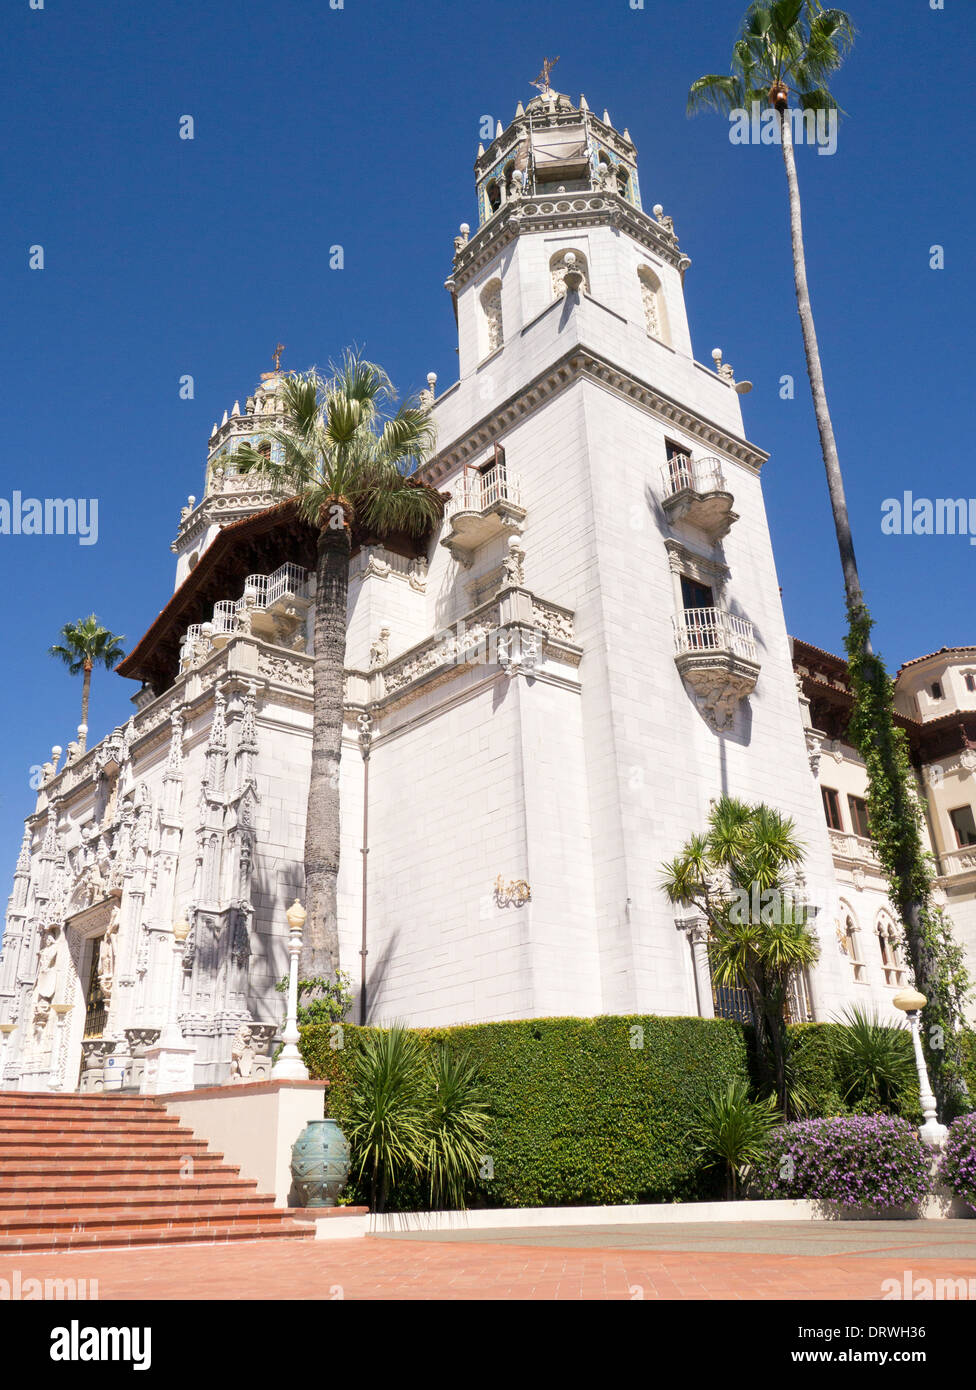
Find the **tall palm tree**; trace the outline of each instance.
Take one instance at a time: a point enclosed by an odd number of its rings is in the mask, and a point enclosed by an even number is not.
[[[869,779],[868,816],[894,904],[902,920],[917,986],[927,995],[926,1023],[951,1039],[959,1025],[968,979],[945,919],[931,901],[932,873],[923,838],[922,819],[904,733],[893,724],[893,684],[869,640],[873,621],[867,609],[858,573],[837,446],[828,404],[807,276],[793,137],[793,117],[810,112],[840,112],[827,84],[848,54],[854,39],[854,24],[843,10],[825,7],[817,0],[756,0],[748,7],[733,49],[729,75],[705,75],[691,85],[688,100],[689,115],[708,109],[727,114],[767,103],[776,113],[788,188],[796,299],[844,581],[848,620],[847,649],[854,700],[849,733],[865,760]],[[965,1090],[957,1046],[945,1046],[931,1053],[934,1087],[944,1102]]]
[[[314,709],[305,848],[307,926],[300,966],[302,978],[334,978],[339,966],[337,893],[340,841],[339,771],[343,725],[348,575],[353,535],[381,535],[397,532],[422,537],[443,512],[437,492],[419,483],[413,473],[434,448],[435,432],[429,410],[410,399],[397,403],[389,377],[381,368],[348,349],[326,379],[313,370],[285,377],[280,393],[284,411],[280,426],[270,432],[272,457],[243,445],[233,458],[242,473],[262,473],[286,495],[296,496],[301,513],[318,531],[314,623]]]
[[[792,1108],[786,1009],[791,978],[815,962],[820,950],[807,924],[805,910],[794,902],[789,886],[804,857],[792,820],[764,804],[751,805],[724,795],[712,805],[705,833],[691,836],[674,860],[662,865],[662,887],[671,901],[695,905],[704,916],[709,928],[709,957],[715,984],[746,990],[755,1031],[756,1052],[764,1093],[773,1096],[784,1114]]]
[[[79,737],[83,749],[87,736],[88,717],[92,671],[97,664],[111,669],[126,656],[121,645],[125,636],[117,636],[101,625],[94,613],[76,623],[68,623],[61,630],[62,642],[51,647],[48,653],[67,664],[71,676],[83,673],[81,724],[85,731]]]

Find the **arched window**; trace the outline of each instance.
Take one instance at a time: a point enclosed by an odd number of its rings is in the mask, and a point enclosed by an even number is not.
[[[622,197],[630,201],[630,177],[624,165],[618,164],[615,171],[618,193]]]
[[[500,278],[494,278],[488,282],[480,294],[484,331],[485,356],[503,346],[504,338],[502,312],[502,287]]]
[[[844,921],[841,945],[850,962],[855,982],[862,982],[865,978],[865,967],[859,943],[859,931],[852,913],[846,912],[844,916]]]
[[[649,335],[667,344],[670,339],[666,308],[660,279],[649,266],[643,265],[638,270],[642,305],[644,313],[646,330]]]
[[[894,922],[887,913],[882,912],[878,917],[877,930],[882,965],[886,984],[893,986],[900,986],[906,983],[907,971],[901,935]]]
[[[589,293],[590,289],[587,259],[584,254],[576,248],[567,248],[554,254],[550,260],[553,299],[558,299],[566,294],[565,276],[567,271],[566,257],[571,251],[575,256],[575,269],[582,273],[583,279],[580,289],[580,293]]]
[[[257,452],[270,462],[272,449],[271,442],[267,440],[263,440],[257,447]]]
[[[490,211],[489,215],[493,214],[499,210],[502,200],[501,188],[497,180],[493,179],[486,187],[486,195]]]

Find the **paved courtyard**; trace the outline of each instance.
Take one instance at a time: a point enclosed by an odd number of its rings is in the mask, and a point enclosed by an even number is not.
[[[99,1299],[540,1299],[642,1299],[880,1300],[885,1279],[955,1279],[976,1280],[976,1222],[932,1222],[713,1224],[671,1226],[559,1227],[520,1231],[416,1233],[335,1241],[299,1242],[273,1239],[232,1244],[21,1256],[0,1259],[0,1279],[54,1278],[97,1279]]]

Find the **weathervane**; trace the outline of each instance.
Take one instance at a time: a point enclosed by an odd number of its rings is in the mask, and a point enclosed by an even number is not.
[[[281,355],[285,349],[285,346],[279,342],[275,348],[272,355],[275,372],[279,371],[280,359]]]
[[[529,84],[537,88],[545,95],[551,90],[549,79],[550,72],[559,59],[558,55],[554,59],[544,58],[541,71],[536,80]]]

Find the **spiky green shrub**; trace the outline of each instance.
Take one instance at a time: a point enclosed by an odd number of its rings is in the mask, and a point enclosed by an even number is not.
[[[691,1133],[694,1149],[704,1169],[721,1166],[727,1177],[727,1195],[734,1200],[743,1181],[747,1181],[764,1155],[770,1134],[780,1120],[774,1098],[754,1099],[750,1097],[748,1083],[742,1079],[736,1079],[710,1094],[696,1113]]]

